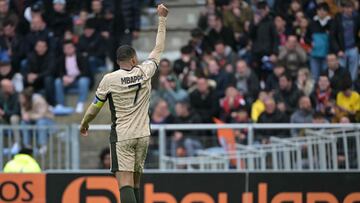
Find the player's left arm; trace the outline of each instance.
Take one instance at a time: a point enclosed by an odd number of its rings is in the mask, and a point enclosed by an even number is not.
[[[83,136],[87,136],[88,134],[89,124],[97,115],[99,113],[105,102],[106,101],[104,101],[99,100],[96,96],[93,102],[88,108],[81,122],[80,127],[80,134]]]

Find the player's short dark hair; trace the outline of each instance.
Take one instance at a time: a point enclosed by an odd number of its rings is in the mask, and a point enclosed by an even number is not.
[[[128,45],[123,45],[118,48],[116,53],[117,57],[117,61],[128,61],[133,57],[137,54],[136,53],[135,49]]]
[[[330,10],[330,9],[329,5],[325,2],[319,4],[318,3],[317,10],[323,10],[327,12],[331,11]]]

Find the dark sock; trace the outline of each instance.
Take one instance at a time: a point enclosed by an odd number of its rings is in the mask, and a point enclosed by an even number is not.
[[[120,188],[120,195],[121,203],[137,203],[137,202],[134,192],[134,188],[130,186],[123,186],[125,187]]]
[[[140,189],[138,188],[134,188],[134,192],[137,203],[140,203]]]

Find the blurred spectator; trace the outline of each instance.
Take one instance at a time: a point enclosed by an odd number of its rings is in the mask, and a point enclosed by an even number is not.
[[[164,58],[160,60],[159,65],[159,71],[156,72],[152,79],[152,88],[156,90],[158,90],[160,87],[161,81],[165,79],[162,78],[166,78],[169,76],[175,76],[174,72],[173,74],[173,69],[172,69],[170,60],[166,58]]]
[[[311,43],[306,40],[308,35],[309,35],[309,20],[305,17],[304,17],[300,20],[300,24],[299,27],[297,31],[297,35],[300,47],[308,54],[311,52]]]
[[[86,23],[83,35],[80,36],[79,42],[77,48],[77,50],[82,56],[87,58],[89,65],[89,70],[90,70],[92,74],[94,74],[98,72],[100,67],[104,66],[105,62],[106,53],[106,44],[103,37],[96,31],[96,23],[93,19],[89,19]]]
[[[290,120],[291,123],[312,123],[313,117],[313,112],[310,98],[307,96],[302,96],[299,100],[298,109],[291,115]],[[294,136],[299,136],[300,131],[297,129],[292,129],[291,131],[291,135]]]
[[[312,92],[314,88],[314,81],[311,76],[310,73],[309,69],[305,68],[302,68],[298,70],[296,83],[298,88],[304,95],[309,96]]]
[[[193,51],[194,50],[197,57],[201,57],[201,56],[205,50],[211,50],[211,47],[205,38],[203,31],[199,28],[196,28],[191,31],[191,38],[189,41],[188,46],[192,47]]]
[[[200,29],[204,31],[208,31],[209,30],[208,23],[208,16],[211,15],[215,14],[217,11],[216,5],[214,0],[206,0],[206,6],[204,10],[202,11],[201,12],[199,17],[198,22],[197,24]]]
[[[242,0],[231,0],[230,3],[229,9],[223,11],[224,26],[231,28],[232,28],[237,39],[244,31],[244,26],[246,22],[250,22],[253,18],[253,14],[250,6],[246,1]]]
[[[242,107],[246,107],[246,103],[247,104],[244,98],[240,93],[235,87],[229,86],[228,88],[227,86],[225,93],[225,97],[221,100],[220,104],[221,110],[221,118],[226,122],[231,122],[232,118],[232,113],[237,111],[238,110]]]
[[[286,22],[281,15],[279,15],[275,17],[274,22],[278,36],[277,36],[279,39],[279,46],[281,47],[286,45],[287,37],[287,33],[288,35],[286,28]]]
[[[23,142],[24,146],[28,147],[32,147],[33,145],[40,146],[39,153],[44,154],[47,150],[47,137],[49,133],[49,128],[45,129],[43,127],[49,127],[54,124],[53,118],[54,116],[50,109],[50,107],[42,96],[38,94],[34,94],[32,88],[27,88],[21,93],[19,98],[20,102],[21,110],[21,125],[27,126],[28,125],[35,125],[40,129],[33,131],[34,130],[23,129],[22,132],[23,138]],[[33,143],[32,144],[31,134],[36,137],[36,143]]]
[[[328,119],[332,117],[334,112],[333,110],[335,98],[336,96],[331,88],[329,78],[325,75],[320,75],[317,86],[311,95],[311,97],[314,103],[315,111],[322,113],[322,114],[328,118]]]
[[[225,45],[223,41],[220,40],[214,43],[216,44],[214,45],[215,49],[213,53],[213,56],[218,63],[222,69],[224,69],[228,72],[233,72],[233,67],[235,66],[236,58],[236,54],[232,51],[231,47]]]
[[[279,80],[280,76],[282,76],[285,72],[286,71],[285,67],[281,64],[278,64],[274,66],[273,71],[267,78],[266,83],[266,88],[264,88],[268,91],[274,91],[274,90],[279,88]]]
[[[208,23],[210,30],[206,36],[208,41],[214,50],[215,43],[219,40],[223,41],[225,45],[229,46],[234,50],[232,51],[236,51],[236,42],[234,34],[232,29],[223,25],[222,19],[220,15],[221,14],[212,14],[208,16]]]
[[[330,122],[325,118],[324,114],[323,114],[320,112],[315,112],[313,115],[312,119],[312,123],[317,124],[325,124]]]
[[[360,30],[360,24],[359,15],[354,12],[354,5],[353,1],[349,0],[344,0],[342,3],[342,12],[336,15],[331,30],[331,47],[332,51],[340,57],[340,61],[341,65],[349,71],[351,75],[352,81],[356,81],[358,74],[359,56],[358,48],[360,40],[359,34]]]
[[[44,90],[45,95],[46,99],[49,104],[53,105],[55,104],[54,97],[54,82],[53,73],[55,69],[56,62],[54,54],[48,50],[48,43],[44,40],[38,40],[35,45],[35,51],[29,55],[27,61],[27,69],[25,77],[26,85],[28,86],[32,86],[36,92],[40,92]]]
[[[3,60],[5,61],[0,61],[0,81],[4,79],[7,79],[12,80],[15,74],[15,71],[13,69],[9,60]]]
[[[260,83],[257,76],[252,69],[249,68],[247,64],[244,60],[238,60],[236,64],[236,70],[234,76],[234,83],[236,88],[244,97],[247,103],[253,103],[256,99],[260,90]]]
[[[207,78],[201,77],[197,79],[196,89],[190,94],[190,102],[191,106],[196,113],[201,117],[201,121],[204,123],[212,123],[212,117],[217,115],[219,109],[218,108],[219,104],[217,100],[216,94],[213,88],[209,86]]]
[[[27,52],[30,52],[34,50],[35,45],[37,41],[42,40],[46,41],[48,45],[48,49],[51,53],[55,51],[55,47],[56,45],[53,32],[48,29],[47,25],[44,21],[43,17],[40,15],[33,15],[32,18],[30,28],[30,32],[26,35],[25,39],[26,47]]]
[[[168,103],[164,100],[160,99],[155,106],[153,111],[151,115],[151,123],[154,124],[170,124],[174,122],[174,117],[170,114]]]
[[[102,149],[99,156],[100,161],[99,168],[100,169],[104,169],[109,170],[111,165],[110,149],[107,147],[103,149]]]
[[[55,112],[64,113],[70,113],[69,109],[64,107],[65,103],[65,94],[70,91],[74,91],[79,94],[79,96],[75,111],[78,113],[82,113],[84,109],[84,104],[88,96],[89,89],[90,85],[90,81],[89,72],[86,60],[83,56],[76,53],[76,49],[74,45],[71,41],[66,41],[63,45],[63,51],[64,55],[60,57],[57,62],[57,67],[55,85],[56,108],[54,110]]]
[[[262,114],[261,112],[259,119],[258,118],[258,123],[263,123],[267,124],[272,123],[288,123],[289,119],[287,115],[276,108],[276,103],[274,99],[270,97],[268,97],[264,102],[265,106],[265,110]],[[261,141],[263,143],[268,143],[270,136],[287,137],[289,136],[289,132],[287,130],[281,129],[271,129],[273,130],[267,129],[263,129],[265,130],[259,130],[257,133],[257,139]]]
[[[264,58],[262,57],[266,56],[270,58],[271,62],[275,62],[278,51],[279,40],[277,31],[274,23],[272,18],[269,14],[270,10],[266,2],[262,1],[257,3],[257,9],[253,21],[250,25],[250,29],[249,34],[252,40],[252,56],[253,60],[252,64],[256,69],[257,74],[260,78],[260,67],[263,65],[259,62]]]
[[[39,165],[36,160],[32,157],[33,152],[32,150],[27,148],[23,148],[17,155],[15,155],[13,159],[6,163],[6,164],[3,170],[4,173],[40,173],[41,169]]]
[[[217,62],[214,60],[210,60],[208,66],[209,77],[208,78],[216,82],[216,90],[215,88],[216,95],[218,98],[222,98],[224,95],[226,87],[231,83],[230,74],[228,73],[223,69],[221,69]]]
[[[160,80],[160,87],[158,92],[159,92],[160,97],[164,99],[170,106],[170,110],[171,108],[172,112],[175,107],[175,104],[179,102],[183,102],[188,100],[188,93],[177,84],[176,77],[171,75],[170,75],[166,77],[162,77]]]
[[[171,146],[171,155],[174,156],[192,156],[196,155],[196,151],[203,148],[198,136],[195,136],[200,132],[196,131],[192,131],[186,130],[188,131],[176,131],[173,136]],[[177,103],[176,106],[175,111],[176,109],[175,123],[183,124],[184,123],[201,123],[201,119],[196,113],[191,111],[188,103],[186,103],[180,102],[182,103]]]
[[[254,123],[258,122],[259,116],[263,113],[265,109],[265,105],[264,103],[267,98],[269,95],[264,91],[260,91],[258,98],[252,105],[251,110],[251,118]]]
[[[329,51],[330,46],[329,42],[330,36],[329,37],[332,20],[329,14],[330,9],[327,3],[323,2],[325,3],[320,3],[317,7],[317,15],[313,19],[310,26],[307,35],[307,39],[306,37],[307,42],[312,44],[312,49],[310,55],[310,63],[311,73],[314,80],[317,81],[319,76],[321,72],[325,71],[326,67],[327,67],[326,62],[326,57]]]
[[[359,93],[356,92],[351,89],[351,81],[347,81],[342,84],[342,89],[337,95],[336,99],[337,111],[336,116],[337,118],[341,118],[342,116],[346,116],[350,118],[351,121],[359,122],[360,120],[360,97]]]
[[[71,16],[66,12],[66,1],[64,0],[53,0],[52,3],[53,1],[52,9],[48,11],[48,15],[47,21],[49,26],[54,33],[54,36],[58,38],[58,39],[62,39],[64,35],[65,32],[72,32],[73,28],[73,24]]]
[[[341,85],[347,80],[351,78],[349,71],[348,71],[344,68],[340,67],[337,56],[334,54],[329,54],[327,57],[327,68],[324,74],[327,75],[330,80],[331,87],[334,95],[337,95],[341,88]]]
[[[295,78],[299,69],[306,66],[307,58],[307,54],[299,44],[297,39],[295,35],[290,35],[288,38],[286,45],[280,49],[280,51],[278,59],[282,64],[284,64],[287,69],[291,75],[291,76]]]
[[[181,57],[178,59],[174,61],[173,69],[175,74],[181,78],[181,76],[180,75],[188,71],[189,71],[190,65],[192,58],[192,53],[193,51],[191,46],[183,46],[180,51],[181,53]]]
[[[19,17],[14,12],[10,10],[9,5],[9,1],[7,0],[0,0],[0,29],[4,28],[3,27],[3,22],[10,20],[11,21],[16,25],[19,19]]]
[[[0,123],[2,124],[19,125],[20,123],[20,105],[18,96],[19,96],[17,92],[15,92],[14,86],[12,82],[7,79],[1,80],[0,106]],[[17,130],[13,131],[14,137],[14,142],[15,140],[13,147],[20,147],[21,144],[19,132],[20,131]]]
[[[4,54],[8,56],[11,60],[12,67],[13,67],[15,72],[19,72],[20,70],[20,61],[25,58],[26,52],[27,52],[24,41],[23,40],[23,36],[20,35],[16,33],[16,23],[10,20],[7,20],[2,22],[2,33],[0,36],[0,43],[2,54]]]
[[[293,82],[291,76],[287,74],[285,74],[279,77],[279,89],[275,90],[274,97],[277,103],[278,103],[278,107],[280,111],[285,112],[289,115],[293,113],[296,107],[297,107],[298,101],[302,94]]]

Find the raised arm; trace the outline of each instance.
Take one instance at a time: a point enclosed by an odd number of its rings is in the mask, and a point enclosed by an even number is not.
[[[151,53],[150,52],[149,58],[153,59],[158,63],[160,62],[160,58],[162,53],[163,52],[165,47],[166,27],[166,21],[168,13],[168,9],[162,4],[159,4],[157,10],[159,16],[158,31],[157,30],[156,42],[155,46]]]

